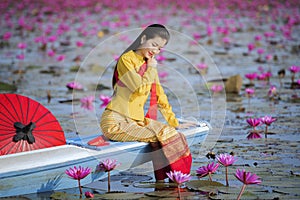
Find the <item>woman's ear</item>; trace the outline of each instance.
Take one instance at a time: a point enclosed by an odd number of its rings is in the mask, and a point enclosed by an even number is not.
[[[141,38],[141,42],[140,40],[141,44],[142,44],[146,42],[146,35],[143,35]]]

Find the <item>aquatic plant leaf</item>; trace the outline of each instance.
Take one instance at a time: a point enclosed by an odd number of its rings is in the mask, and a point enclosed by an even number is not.
[[[70,67],[70,72],[79,72],[77,71],[81,68],[80,67],[79,65],[75,65]]]
[[[295,196],[300,196],[300,194],[299,187],[291,187],[287,188],[277,188],[273,189],[273,192],[283,194],[289,194]]]
[[[139,188],[165,188],[172,187],[176,187],[178,186],[174,183],[164,183],[148,182],[138,182],[140,183],[136,183],[132,186]]]
[[[209,195],[210,199],[218,200],[225,199],[237,199],[238,194],[221,194],[223,193],[216,195]],[[247,191],[245,191],[242,196],[241,199],[245,199],[250,200],[255,199],[259,199],[261,198],[256,195]]]
[[[6,83],[0,81],[0,90],[9,91],[16,91],[17,89],[18,88],[14,85]]]
[[[218,189],[220,187],[225,186],[222,183],[214,181],[204,180],[192,180],[186,183],[186,187],[191,190],[197,191],[201,191],[210,193],[211,192],[215,193]]]
[[[99,195],[97,195],[97,199],[103,199],[116,200],[120,200],[120,199],[124,200],[139,199],[145,196],[143,195],[145,194],[137,193],[129,193],[121,192],[123,193],[118,192],[114,193],[116,192],[112,192],[108,193]]]
[[[28,70],[35,69],[39,69],[43,68],[43,66],[33,65],[29,65],[25,68]]]
[[[71,194],[64,192],[53,192],[55,193],[51,194],[50,198],[54,200],[58,200],[73,199],[78,199],[80,195],[76,194]]]
[[[111,88],[107,86],[100,83],[99,84],[95,86],[91,85],[91,87],[96,88],[96,90],[107,90],[111,89]]]
[[[178,193],[177,188],[175,188],[171,191],[166,191],[166,190],[150,192],[144,193],[145,195],[146,196],[160,198],[176,198],[178,197]],[[193,196],[196,194],[193,192],[181,191],[180,194],[181,197],[189,197]],[[187,198],[183,198],[185,199]]]
[[[146,196],[155,197],[161,197],[159,198],[168,197],[174,196],[176,197],[178,196],[178,192],[170,191],[153,191],[155,192],[151,192],[145,193]]]

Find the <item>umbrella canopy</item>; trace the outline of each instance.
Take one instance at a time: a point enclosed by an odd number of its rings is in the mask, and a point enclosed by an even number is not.
[[[16,94],[0,94],[0,155],[3,155],[32,150],[62,145],[66,144],[64,133],[58,121],[50,111],[41,104],[36,101],[24,96]]]

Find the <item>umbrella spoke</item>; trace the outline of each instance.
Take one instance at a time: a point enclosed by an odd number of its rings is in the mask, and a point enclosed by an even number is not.
[[[38,104],[32,116],[31,115],[31,119],[28,121],[32,122],[33,120],[33,119],[38,112],[37,112],[40,106],[40,104]]]
[[[23,121],[25,119],[23,113],[22,105],[23,105],[20,100],[20,98],[21,97],[17,96],[17,99],[19,103],[20,111],[21,115],[20,113],[21,120],[19,121],[22,123],[27,123]],[[27,101],[28,98],[24,98],[24,102],[25,100],[26,99]]]
[[[8,115],[2,112],[0,112],[0,115],[4,117],[1,117],[3,121],[8,122],[6,123],[10,123],[6,120],[4,119],[8,119],[11,123],[14,123],[16,121],[15,118],[11,115],[12,114],[8,112],[10,115],[9,117]],[[11,119],[10,117],[10,116],[13,117]],[[3,107],[6,109],[8,108]],[[1,101],[0,103],[1,105]]]
[[[33,134],[35,137],[37,136],[53,138],[60,137],[59,135],[63,134],[64,132],[60,130],[35,130],[34,129]],[[48,133],[56,133],[58,134],[53,134],[51,135]]]
[[[10,104],[12,109],[13,109],[15,113],[18,118],[18,121],[21,121],[21,119],[20,119],[17,111],[13,103],[10,98],[7,97],[7,95],[5,95],[6,98]],[[10,114],[12,113],[10,112],[9,112]]]
[[[48,144],[51,140],[51,142],[56,141],[62,142],[66,143],[65,142],[64,138],[62,138],[46,135],[37,135],[35,136],[37,141],[38,139],[41,143],[41,141],[46,141]]]
[[[39,128],[40,127],[54,123],[59,123],[56,119],[52,121],[50,121],[44,122],[39,124]]]
[[[5,135],[0,135],[0,138],[2,141],[8,139],[13,138],[13,136],[17,133],[15,132],[7,132],[7,134]],[[12,139],[11,140],[12,142]]]
[[[49,114],[52,114],[49,112],[44,113],[42,116],[40,116],[35,122],[37,123],[41,120],[46,116]]]
[[[0,150],[1,150],[7,147],[11,142],[9,141],[7,141],[7,143],[2,144],[0,148]]]
[[[0,131],[7,131],[5,132],[10,131],[15,132],[15,129],[12,128],[12,126],[8,126],[0,124]],[[3,128],[2,129],[2,127],[3,127]]]

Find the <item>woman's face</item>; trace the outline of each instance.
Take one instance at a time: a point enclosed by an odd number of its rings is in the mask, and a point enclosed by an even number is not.
[[[145,58],[149,59],[154,57],[156,55],[160,53],[161,48],[163,48],[167,42],[167,40],[162,38],[158,36],[155,37],[150,39],[146,39],[146,36],[143,36],[141,39],[141,44],[137,50],[136,52],[141,55]]]

